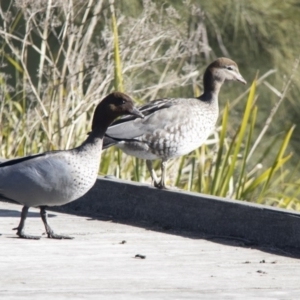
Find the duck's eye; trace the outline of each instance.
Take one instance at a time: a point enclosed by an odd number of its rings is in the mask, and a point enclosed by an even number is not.
[[[234,69],[230,66],[226,66],[226,69],[228,70],[232,70]]]
[[[122,99],[118,99],[117,105],[122,105],[126,103],[126,101]]]

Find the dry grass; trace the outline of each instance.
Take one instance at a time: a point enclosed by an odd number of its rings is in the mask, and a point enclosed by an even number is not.
[[[172,6],[159,6],[149,0],[143,2],[143,9],[137,17],[125,15],[117,10],[115,20],[117,27],[112,26],[112,13],[115,9],[113,1],[95,0],[72,0],[16,1],[11,0],[1,4],[0,14],[2,19],[0,30],[1,54],[0,93],[3,100],[0,104],[0,156],[7,157],[21,156],[53,149],[64,149],[73,147],[81,143],[89,130],[91,115],[96,104],[107,94],[117,87],[123,89],[141,103],[160,97],[184,96],[188,98],[201,92],[201,76],[207,63],[213,59],[215,55],[209,43],[206,17],[212,25],[220,48],[228,55],[228,50],[217,27],[212,18],[197,6],[186,3],[185,10],[191,14],[191,22],[185,18]],[[216,131],[213,138],[208,142],[209,147],[203,147],[190,155],[173,161],[170,165],[170,183],[185,189],[256,201],[264,188],[264,195],[262,202],[287,207],[297,208],[298,202],[299,187],[290,184],[295,178],[281,169],[285,161],[279,163],[282,174],[274,172],[271,179],[264,178],[253,193],[242,193],[269,168],[263,165],[263,160],[268,154],[268,148],[261,149],[261,141],[278,108],[282,102],[291,83],[287,79],[284,91],[280,93],[275,87],[266,81],[275,71],[269,70],[257,79],[258,90],[264,82],[273,95],[280,98],[274,109],[265,120],[265,124],[257,140],[252,132],[248,141],[250,126],[245,132],[239,143],[240,151],[234,153],[235,167],[231,169],[232,161],[230,145],[235,146],[234,135],[238,128],[229,127],[228,131]],[[112,174],[120,178],[150,182],[144,162],[127,156],[114,148],[103,153],[100,174]],[[237,93],[230,103],[230,111],[240,102],[246,102],[248,91]],[[227,156],[228,165],[224,165],[224,173],[215,172]],[[258,158],[248,163],[254,152],[265,153]],[[282,141],[276,145],[279,150],[288,136],[282,133]],[[213,186],[222,176],[224,188]],[[229,96],[226,88],[222,93],[223,99]],[[276,182],[278,188],[270,194],[270,190],[274,188]],[[249,150],[246,155],[242,154],[246,146]],[[241,155],[243,160],[237,161]],[[268,186],[263,188],[267,180]]]

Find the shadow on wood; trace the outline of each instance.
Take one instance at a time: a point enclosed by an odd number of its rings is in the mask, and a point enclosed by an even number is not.
[[[295,212],[263,206],[245,202],[225,199],[206,195],[181,191],[173,191],[159,190],[150,186],[121,180],[101,178],[99,177],[94,187],[83,197],[62,207],[55,207],[54,210],[88,216],[92,218],[109,218],[114,221],[185,236],[203,238],[226,244],[231,243],[235,246],[262,247],[264,251],[273,252],[283,255],[300,256],[300,214]]]

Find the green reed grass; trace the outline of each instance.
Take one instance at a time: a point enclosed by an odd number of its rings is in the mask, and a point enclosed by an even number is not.
[[[1,45],[0,55],[13,71],[14,85],[8,76],[0,73],[0,83],[2,100],[0,104],[0,155],[7,158],[42,152],[48,150],[74,147],[82,142],[90,128],[90,123],[94,107],[104,96],[113,90],[124,91],[135,97],[138,103],[143,103],[161,95],[176,96],[200,94],[200,87],[194,82],[199,80],[207,61],[203,57],[203,51],[208,55],[209,46],[205,40],[198,41],[207,25],[198,20],[198,28],[188,27],[188,22],[180,24],[174,16],[163,17],[167,11],[157,9],[154,5],[147,7],[138,20],[124,19],[115,8],[120,4],[110,0],[109,6],[104,6],[102,1],[90,1],[72,6],[69,2],[53,3],[46,1],[47,5],[35,7],[41,3],[29,0],[25,7],[11,6],[13,18],[4,18],[5,12],[0,10],[3,22],[0,32]],[[276,72],[272,69],[255,80],[248,91],[239,93],[237,98],[227,103],[221,114],[221,129],[215,132],[212,141],[189,154],[170,162],[168,171],[169,184],[187,190],[248,201],[299,209],[300,181],[297,177],[300,165],[291,170],[286,167],[292,154],[286,154],[294,127],[272,139],[266,137],[265,133],[276,120],[276,114],[292,83],[292,75],[287,82],[281,94],[265,80]],[[119,178],[151,183],[144,161],[123,154],[120,150],[112,148],[103,152],[100,170],[101,175],[111,174]],[[263,100],[256,93],[261,91],[262,83],[279,98],[257,136],[254,129],[258,127],[257,118]],[[232,121],[231,110],[245,101],[245,110],[238,123]],[[153,166],[159,170],[159,162],[155,161]],[[24,32],[19,32],[17,28],[23,28]],[[274,148],[278,152],[273,156]]]

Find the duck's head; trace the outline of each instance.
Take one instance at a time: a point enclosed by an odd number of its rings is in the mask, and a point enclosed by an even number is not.
[[[133,100],[127,95],[123,93],[119,92],[113,92],[105,97],[98,105],[95,110],[92,125],[92,131],[97,127],[107,127],[118,117],[125,115],[134,115],[143,118],[144,116],[134,105]]]
[[[210,64],[207,68],[207,72],[211,73],[213,76],[214,80],[215,80],[222,83],[226,80],[238,81],[244,84],[246,84],[247,83],[240,73],[237,65],[233,60],[223,57],[221,57],[216,60]]]

